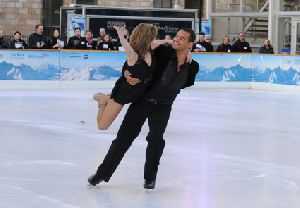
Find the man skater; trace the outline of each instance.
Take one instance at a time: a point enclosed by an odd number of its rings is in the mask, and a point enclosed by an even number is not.
[[[173,102],[182,89],[194,85],[195,77],[199,69],[199,64],[194,61],[187,63],[187,57],[193,45],[195,38],[195,34],[193,30],[187,29],[181,29],[173,40],[172,48],[161,45],[154,50],[154,59],[156,62],[156,66],[152,80],[151,89],[145,93],[143,97],[137,101],[133,102],[129,107],[123,121],[117,134],[117,138],[113,140],[108,152],[96,173],[89,177],[88,182],[94,186],[103,181],[108,182],[117,167],[134,140],[139,134],[144,123],[148,118],[149,132],[146,138],[148,143],[146,151],[146,160],[144,168],[144,189],[154,189],[155,185],[159,162],[165,146],[165,141],[163,137],[169,118]],[[126,77],[129,83],[133,85],[139,82],[127,73]]]

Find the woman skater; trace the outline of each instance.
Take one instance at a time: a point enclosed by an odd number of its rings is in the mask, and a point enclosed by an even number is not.
[[[132,102],[138,98],[145,91],[151,80],[153,72],[154,66],[152,56],[150,51],[151,47],[151,43],[155,38],[157,34],[157,29],[154,25],[150,24],[140,23],[133,31],[128,44],[127,40],[124,37],[126,33],[125,27],[113,27],[116,29],[122,45],[124,47],[127,54],[127,59],[123,66],[122,70],[123,74],[117,81],[112,91],[110,96],[105,94],[99,93],[94,94],[93,99],[98,102],[98,109],[97,122],[99,130],[107,130],[110,125],[120,112],[124,104]],[[124,74],[129,72],[132,77],[137,78],[138,82],[134,85],[130,85],[125,78]]]

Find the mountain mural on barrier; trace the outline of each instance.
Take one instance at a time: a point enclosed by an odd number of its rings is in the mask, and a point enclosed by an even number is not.
[[[222,81],[226,82],[235,81],[240,81],[242,82],[251,81],[251,69],[242,67],[242,66],[238,64],[238,65],[227,68],[220,66],[212,70],[207,69],[205,66],[200,66],[200,68],[199,72],[196,77],[196,81]]]
[[[238,82],[240,81],[245,82],[249,81],[258,82],[263,82],[280,84],[289,85],[300,85],[300,71],[295,70],[297,69],[289,68],[287,71],[279,67],[273,69],[269,68],[262,70],[257,68],[252,70],[249,68],[245,68],[240,65],[237,65],[227,68],[221,66],[216,68],[212,70],[208,69],[204,66],[200,66],[200,70],[196,77],[196,81],[213,81],[234,82]]]
[[[0,80],[60,80],[110,80],[117,79],[121,74],[121,72],[109,66],[104,66],[87,68],[80,70],[74,69],[60,68],[54,65],[44,65],[37,68],[34,68],[30,66],[22,64],[23,65],[18,66],[5,62],[5,61],[0,63]]]
[[[36,68],[23,64],[18,66],[4,61],[0,63],[0,80],[72,80],[115,80],[121,75],[121,71],[110,66],[88,67],[80,70],[76,69],[59,68],[58,66],[46,64]],[[289,85],[300,85],[300,72],[293,68],[285,70],[280,67],[274,68],[273,69],[269,68],[264,69],[254,68],[252,71],[250,68],[246,68],[238,64],[238,65],[226,68],[222,66],[217,67],[213,70],[209,69],[204,66],[200,66],[200,70],[196,77],[196,81],[242,82],[247,82],[251,81],[256,82],[262,82]]]
[[[300,71],[295,70],[297,69],[290,68],[286,70],[284,70],[280,67],[278,67],[273,69],[269,68],[268,68],[264,70],[257,69],[253,69],[252,74],[253,72],[253,81],[256,82],[266,82],[279,84],[290,85],[300,85]]]

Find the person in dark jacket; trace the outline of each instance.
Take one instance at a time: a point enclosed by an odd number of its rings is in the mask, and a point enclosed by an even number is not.
[[[205,36],[205,40],[208,44],[207,45],[207,52],[214,52],[214,48],[212,44],[212,41],[210,36]]]
[[[87,43],[85,38],[83,37],[81,37],[81,29],[79,27],[75,27],[77,28],[74,28],[74,33],[75,35],[69,38],[69,40],[67,46],[68,49],[87,49]]]
[[[213,52],[213,47],[209,45],[210,44],[205,41],[205,33],[201,32],[199,35],[199,41],[194,44],[192,50],[194,52]]]
[[[50,48],[50,41],[48,37],[43,34],[43,25],[39,24],[38,26],[37,24],[35,28],[36,32],[31,34],[28,41],[29,47],[31,49],[46,49]]]
[[[245,37],[243,32],[240,32],[239,34],[239,38],[232,46],[232,52],[241,52],[243,53],[252,52],[252,50],[248,42],[245,41]]]
[[[268,54],[274,54],[274,52],[273,48],[270,43],[270,40],[266,39],[265,41],[264,39],[263,46],[259,49],[259,53]]]
[[[10,43],[10,48],[13,49],[24,49],[28,48],[28,46],[25,41],[21,39],[21,32],[17,31],[14,34],[14,38]]]
[[[219,45],[216,51],[217,52],[231,52],[232,50],[232,46],[231,46],[229,37],[226,35],[223,37],[223,43]]]
[[[56,49],[63,48],[64,46],[64,41],[61,39],[59,30],[57,29],[56,28],[53,32],[51,39],[51,47],[52,49]]]
[[[106,34],[104,37],[103,42],[99,42],[98,46],[97,47],[98,50],[114,50],[115,48],[113,42],[112,43],[111,38],[109,34]]]
[[[0,49],[4,49],[9,48],[9,44],[4,38],[4,33],[3,29],[0,29]]]
[[[165,141],[163,135],[167,126],[173,103],[181,89],[194,85],[196,75],[199,69],[199,64],[195,61],[188,63],[186,62],[188,54],[192,47],[195,39],[195,34],[193,30],[187,29],[180,29],[173,41],[172,48],[162,45],[154,50],[154,58],[156,65],[150,88],[141,98],[132,103],[129,107],[119,130],[117,134],[117,138],[113,141],[102,163],[98,168],[96,173],[89,177],[88,182],[94,186],[103,181],[108,182],[127,151],[136,137],[138,136],[145,121],[148,120],[149,132],[146,139],[148,143],[146,151],[146,160],[144,168],[144,189],[155,189],[158,167],[165,145]],[[133,86],[137,84],[139,80],[132,77],[124,70],[124,75],[129,84]]]

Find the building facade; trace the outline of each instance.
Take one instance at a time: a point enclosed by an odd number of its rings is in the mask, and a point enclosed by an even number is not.
[[[102,6],[115,7],[122,7],[149,8],[158,7],[166,8],[181,9],[185,8],[194,9],[205,8],[205,4],[200,6],[200,2],[206,2],[199,0],[200,1],[194,0],[123,0],[125,1],[114,0],[53,0],[1,0],[0,5],[0,28],[3,29],[6,36],[11,36],[17,30],[21,32],[23,36],[27,36],[35,31],[35,25],[40,24],[44,24],[46,32],[51,30],[55,28],[59,28],[60,22],[60,6],[67,6],[73,4],[89,4]]]

